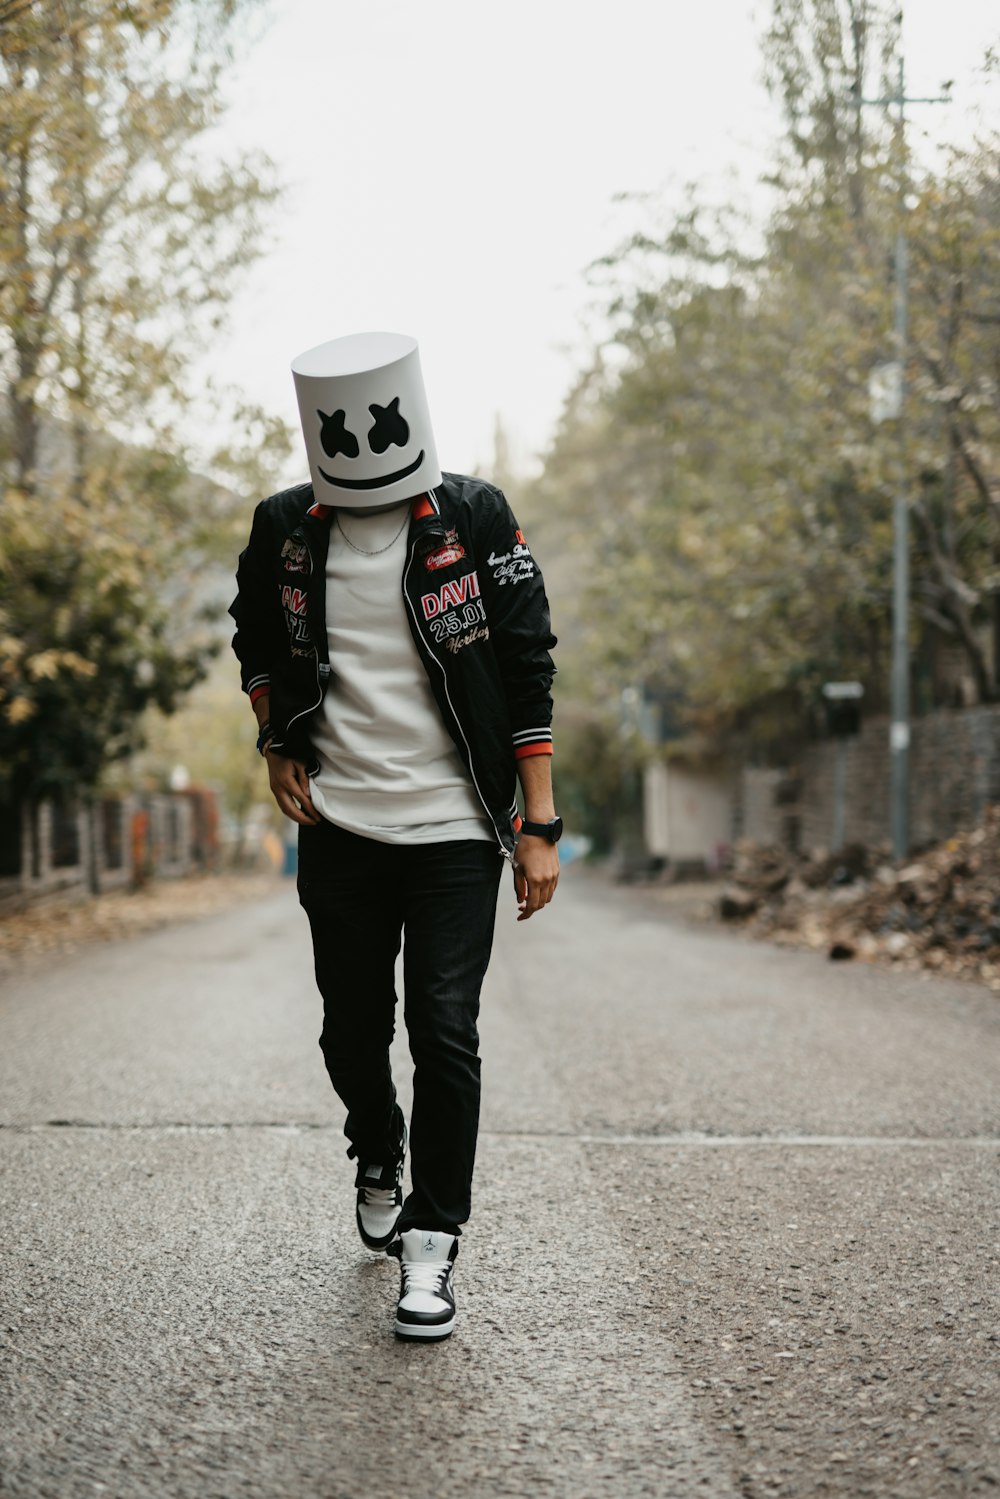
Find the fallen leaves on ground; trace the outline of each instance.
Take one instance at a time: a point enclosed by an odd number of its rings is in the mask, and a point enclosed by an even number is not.
[[[776,942],[825,950],[832,959],[857,958],[973,978],[1000,992],[1000,805],[988,808],[981,825],[932,847],[900,864],[892,864],[886,851],[853,844],[836,853],[797,854],[781,847],[743,842],[736,845],[731,881],[719,897],[718,914]]]
[[[264,897],[282,886],[280,879],[269,874],[207,874],[152,883],[138,890],[115,891],[95,897],[54,897],[23,910],[0,916],[0,971],[8,972],[27,958],[59,956],[88,941],[116,941],[142,932],[206,915]]]

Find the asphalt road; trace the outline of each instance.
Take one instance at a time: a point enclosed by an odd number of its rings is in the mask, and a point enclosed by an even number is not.
[[[341,1112],[323,1074],[305,921],[287,888],[268,901],[26,970],[0,987],[1,1300],[0,1495],[51,1499],[489,1499],[503,1495],[581,1499],[993,1495],[1000,1486],[1000,1176],[1000,1000],[975,986],[839,963],[692,925],[650,895],[614,890],[571,870],[552,909],[519,927],[507,892],[483,1006],[484,1101],[474,1212],[457,1265],[458,1329],[443,1346],[398,1344],[391,1335],[398,1269],[357,1242]],[[398,1036],[398,1074],[406,1092],[406,1040]]]

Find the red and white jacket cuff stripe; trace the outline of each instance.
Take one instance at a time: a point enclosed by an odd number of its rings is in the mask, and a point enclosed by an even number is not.
[[[522,730],[512,735],[515,758],[520,759],[535,755],[553,753],[552,732],[548,726]]]

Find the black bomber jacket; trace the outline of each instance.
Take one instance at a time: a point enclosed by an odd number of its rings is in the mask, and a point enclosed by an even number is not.
[[[413,501],[401,585],[411,632],[442,716],[507,856],[512,855],[520,822],[516,804],[516,758],[552,751],[552,636],[543,578],[501,490],[477,479],[444,473],[442,485]],[[273,752],[304,761],[311,776],[319,770],[309,728],[331,681],[327,629],[326,566],[332,509],[315,501],[312,485],[302,484],[273,496],[257,506],[247,547],[240,556],[237,574],[238,593],[229,610],[237,626],[232,646],[241,664],[242,687],[252,700],[268,692]]]

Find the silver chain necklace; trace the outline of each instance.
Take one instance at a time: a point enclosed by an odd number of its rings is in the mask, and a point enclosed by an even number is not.
[[[386,545],[373,551],[361,548],[354,543],[346,533],[341,524],[339,514],[335,516],[338,530],[349,547],[358,554],[366,556],[376,556],[390,549],[399,538],[406,526],[409,519],[409,513],[407,509],[398,531]]]

